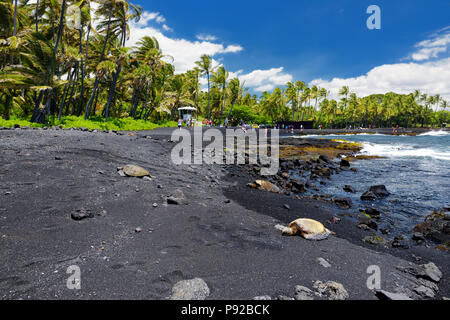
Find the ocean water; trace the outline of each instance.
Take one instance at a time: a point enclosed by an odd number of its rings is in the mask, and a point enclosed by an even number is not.
[[[423,222],[424,217],[437,209],[450,206],[450,133],[442,131],[437,131],[415,136],[400,136],[363,134],[346,136],[339,135],[321,136],[319,138],[332,139],[341,139],[363,143],[364,147],[360,154],[382,156],[386,159],[360,160],[351,164],[358,169],[358,174],[351,171],[344,171],[331,177],[331,181],[320,187],[322,193],[342,197],[350,197],[353,202],[353,209],[356,213],[360,208],[372,206],[385,213],[379,223],[380,228],[385,228],[391,230],[391,235],[404,234],[410,232],[416,224]],[[360,200],[360,195],[372,186],[384,184],[392,195],[387,198],[371,202]],[[351,185],[358,191],[354,194],[343,191],[344,185]]]

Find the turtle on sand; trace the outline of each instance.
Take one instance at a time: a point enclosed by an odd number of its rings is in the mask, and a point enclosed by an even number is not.
[[[327,239],[330,235],[334,235],[335,233],[325,228],[323,224],[317,221],[310,219],[298,219],[290,223],[288,227],[285,227],[281,225],[277,225],[275,229],[282,231],[283,235],[293,236],[295,235],[299,235],[308,240],[313,240],[318,241]]]
[[[118,168],[119,174],[122,176],[137,177],[139,178],[146,177],[150,176],[150,173],[145,169],[139,166],[135,165],[126,165],[126,166]]]

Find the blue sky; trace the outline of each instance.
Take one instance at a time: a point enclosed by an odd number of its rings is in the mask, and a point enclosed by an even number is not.
[[[315,1],[289,0],[270,1],[266,0],[192,1],[166,1],[150,2],[138,0],[133,2],[140,5],[145,9],[144,18],[132,28],[131,44],[144,35],[154,35],[159,39],[163,50],[175,58],[175,64],[179,72],[185,72],[202,53],[210,54],[219,63],[223,63],[233,76],[241,77],[253,93],[259,93],[264,89],[270,90],[288,80],[300,80],[322,86],[334,92],[342,84],[347,84],[361,95],[390,89],[402,92],[416,87],[431,94],[439,93],[450,99],[450,77],[444,69],[449,68],[450,26],[450,1],[442,0],[392,0],[388,1],[342,0],[319,0]],[[374,4],[381,8],[381,30],[367,30],[366,21],[369,16],[366,12],[367,7]],[[377,79],[384,81],[385,85],[370,85]],[[438,79],[433,79],[432,74],[439,74]]]

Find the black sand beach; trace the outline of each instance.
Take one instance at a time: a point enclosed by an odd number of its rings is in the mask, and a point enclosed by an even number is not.
[[[367,268],[374,264],[381,268],[382,289],[391,292],[399,291],[418,299],[423,298],[414,291],[426,277],[417,277],[402,271],[397,267],[416,266],[433,262],[443,273],[435,299],[450,296],[450,268],[448,254],[423,246],[415,246],[408,249],[383,248],[364,243],[361,239],[371,234],[356,227],[355,223],[342,217],[346,212],[327,202],[310,199],[294,199],[283,195],[250,189],[246,185],[253,180],[244,166],[194,165],[173,165],[170,158],[170,151],[174,144],[168,142],[172,128],[132,134],[98,133],[69,130],[0,130],[0,299],[169,299],[174,284],[181,280],[202,278],[211,290],[208,299],[251,299],[257,296],[294,296],[294,287],[300,285],[312,289],[315,281],[334,281],[343,285],[351,299],[378,299],[367,287]],[[324,241],[311,242],[298,237],[284,237],[273,227],[279,223],[284,224],[301,217],[311,218],[322,222],[337,234]],[[142,166],[151,172],[152,180],[121,177],[116,168],[130,163]],[[81,290],[68,290],[66,268],[77,264],[81,270]],[[173,194],[179,188],[186,198],[177,205],[167,204],[164,198]],[[76,222],[70,215],[77,212],[87,214],[87,218]],[[325,267],[318,263],[318,258],[324,258],[331,266]],[[326,223],[334,217],[342,218],[338,224]]]

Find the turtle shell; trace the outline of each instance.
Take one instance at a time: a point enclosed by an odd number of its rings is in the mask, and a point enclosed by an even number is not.
[[[127,176],[134,177],[142,177],[149,176],[150,174],[147,170],[139,166],[135,165],[125,165],[122,170]]]
[[[326,229],[323,224],[317,221],[310,219],[297,219],[290,224],[289,227],[297,227],[300,232],[307,234],[322,234],[326,232]]]

